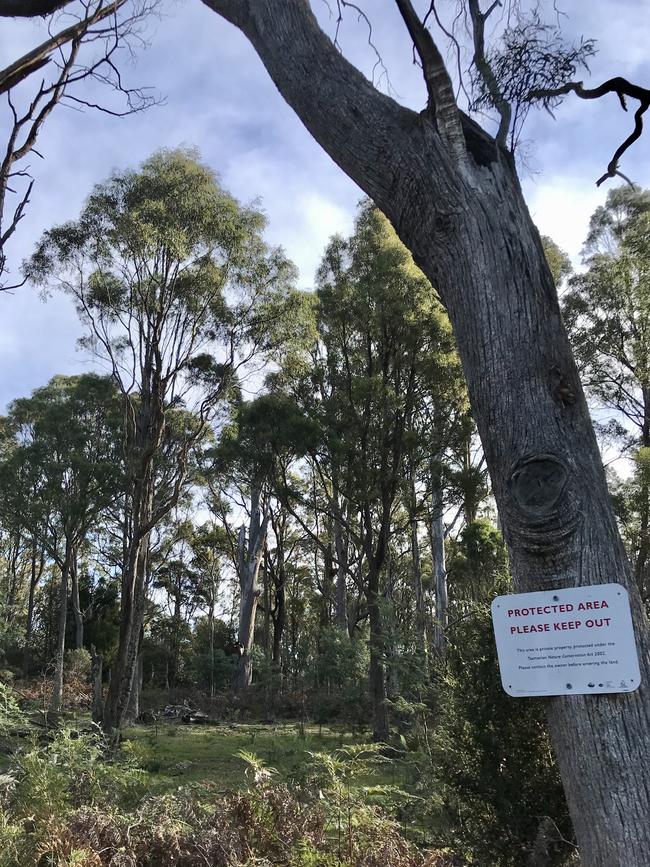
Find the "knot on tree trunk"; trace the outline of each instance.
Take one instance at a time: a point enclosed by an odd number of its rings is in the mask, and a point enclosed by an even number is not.
[[[558,456],[550,454],[536,454],[518,460],[509,476],[508,519],[507,525],[515,547],[523,548],[526,552],[543,556],[550,556],[567,550],[567,543],[574,534],[578,526],[580,515],[570,481],[570,474],[566,465]]]

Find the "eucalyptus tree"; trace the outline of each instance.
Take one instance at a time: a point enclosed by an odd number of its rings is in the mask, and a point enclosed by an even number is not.
[[[288,493],[279,481],[286,478],[281,470],[290,458],[314,451],[319,431],[312,420],[303,414],[293,401],[285,395],[271,393],[239,406],[228,431],[215,451],[206,476],[211,493],[210,506],[214,514],[218,515],[228,539],[231,559],[238,578],[239,600],[238,635],[239,659],[234,678],[235,689],[246,689],[251,683],[253,674],[251,652],[254,642],[256,615],[263,588],[260,575],[270,525],[277,530],[276,542],[283,550],[285,542],[281,503]],[[276,579],[283,582],[285,572],[284,551],[276,552]],[[226,506],[222,495],[229,489],[236,508]],[[235,529],[232,513],[237,521],[244,517],[248,520]],[[284,599],[284,583],[280,588],[280,601]]]
[[[641,133],[650,91],[617,77],[589,90],[574,78],[585,57],[557,45],[549,52],[544,38],[533,45],[514,90],[498,78],[499,47],[488,42],[489,27],[502,4],[463,0],[457,21],[469,31],[471,69],[487,94],[498,129],[493,136],[462,111],[445,63],[444,30],[436,28],[436,14],[421,18],[410,0],[395,0],[423,72],[428,104],[418,113],[381,92],[349,61],[320,27],[307,0],[205,0],[205,4],[236,26],[249,39],[283,97],[330,156],[385,213],[445,303],[456,337],[474,416],[480,434],[518,591],[599,584],[603,575],[613,576],[630,589],[643,673],[641,689],[632,694],[553,700],[546,705],[554,744],[584,860],[592,867],[645,864],[650,846],[650,794],[641,770],[650,764],[650,694],[648,628],[611,505],[598,448],[542,244],[524,201],[510,145],[514,102],[538,98],[551,110],[565,94],[591,100],[611,93],[638,100],[634,130],[617,150],[600,182],[616,175],[620,158]]]
[[[191,151],[174,150],[155,153],[137,170],[120,172],[94,189],[77,221],[46,231],[27,267],[28,276],[50,287],[57,284],[71,295],[87,332],[82,345],[108,366],[122,398],[124,410],[124,450],[131,528],[122,579],[120,640],[105,708],[104,726],[109,729],[120,727],[127,711],[144,615],[148,551],[151,532],[178,502],[187,486],[190,456],[234,394],[236,380],[248,361],[268,344],[268,311],[287,292],[295,271],[280,251],[269,249],[262,238],[265,221],[260,211],[242,206],[220,186],[213,172]],[[174,418],[175,458],[168,463],[163,487],[156,473]]]
[[[576,275],[570,280],[568,292],[563,296],[563,312],[585,387],[598,406],[613,413],[607,430],[615,434],[625,450],[650,448],[650,191],[626,186],[610,190],[605,204],[597,209],[592,216],[585,246],[585,271]],[[650,489],[647,483],[647,474],[641,473],[639,492],[639,528],[632,552],[637,583],[646,597],[650,591],[646,566],[650,552]]]
[[[89,374],[75,377],[57,376],[46,386],[35,391],[31,397],[18,399],[10,407],[8,422],[14,433],[16,445],[0,468],[3,491],[3,509],[12,510],[26,532],[41,543],[48,556],[60,569],[59,616],[53,691],[51,705],[55,711],[61,707],[69,581],[72,581],[71,606],[74,618],[76,647],[83,647],[83,615],[80,607],[77,562],[79,552],[93,524],[119,491],[122,480],[120,469],[120,416],[115,389],[110,379]],[[27,618],[33,613],[33,600]]]
[[[359,515],[359,547],[363,555],[364,590],[370,627],[370,683],[374,712],[374,737],[386,741],[389,735],[385,675],[385,627],[382,613],[383,581],[394,517],[407,469],[409,450],[414,457],[415,418],[419,407],[440,405],[443,381],[453,367],[454,347],[446,316],[432,288],[384,216],[368,202],[360,210],[353,235],[347,240],[336,236],[329,245],[318,273],[319,331],[325,357],[323,374],[330,379],[330,397],[323,416],[333,422],[332,434],[352,512]],[[442,425],[436,430],[440,418],[430,416],[419,432],[432,443],[440,436],[439,452],[445,449]],[[425,605],[420,575],[416,575],[417,621],[423,645]],[[416,510],[411,502],[411,530],[417,535]],[[415,496],[416,488],[412,478],[408,498]],[[444,415],[451,415],[451,399]]]

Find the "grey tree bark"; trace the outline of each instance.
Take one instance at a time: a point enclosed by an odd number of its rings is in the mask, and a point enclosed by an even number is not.
[[[131,722],[135,723],[138,719],[140,715],[140,698],[142,689],[143,677],[143,656],[141,650],[139,650],[137,656],[135,668],[133,676],[127,719]],[[141,630],[140,643],[140,647],[142,642],[142,632]]]
[[[31,645],[34,619],[35,597],[36,588],[41,578],[44,569],[45,561],[45,556],[44,551],[41,547],[40,554],[40,558],[37,554],[37,541],[35,536],[32,541],[31,564],[25,636],[25,645],[23,663],[23,677],[28,678],[31,660]]]
[[[348,556],[348,537],[344,525],[341,500],[337,491],[332,501],[333,527],[337,567],[335,591],[334,620],[336,627],[344,634],[348,635],[349,625],[347,607],[347,578],[349,569]]]
[[[647,600],[650,596],[646,572],[647,563],[650,552],[650,488],[645,477],[641,485],[640,498],[640,519],[638,551],[634,568],[636,581],[643,598]],[[641,431],[640,444],[642,448],[650,448],[650,386],[644,382],[642,386],[644,416]]]
[[[427,630],[427,605],[422,576],[420,549],[418,530],[417,499],[414,473],[411,467],[409,514],[411,551],[413,583],[416,610],[415,615],[416,649],[424,672],[429,670]]]
[[[434,611],[433,645],[436,653],[443,657],[446,650],[446,638],[448,599],[447,578],[444,542],[444,523],[443,519],[444,505],[442,482],[437,462],[433,459],[431,471],[431,494],[432,500],[429,532],[432,562],[432,570],[435,606]]]
[[[247,537],[244,525],[240,529],[238,540],[238,575],[240,587],[240,597],[238,641],[240,655],[233,681],[234,688],[238,690],[246,689],[252,682],[252,662],[250,654],[253,644],[256,612],[261,590],[258,579],[268,522],[268,510],[261,505],[261,493],[259,487],[253,486],[251,494],[251,511]]]
[[[77,556],[75,554],[70,564],[71,590],[71,606],[73,614],[75,627],[75,648],[79,649],[83,648],[83,636],[84,632],[83,615],[80,603]]]
[[[454,136],[454,119],[428,111],[417,114],[377,91],[341,54],[321,30],[306,0],[203,0],[246,34],[285,99],[332,158],[382,209],[442,297],[453,326],[507,544],[517,591],[529,591],[617,581],[628,587],[642,671],[642,687],[632,694],[561,697],[546,702],[549,724],[584,864],[590,867],[645,867],[650,849],[650,711],[648,631],[640,597],[614,520],[593,427],[561,317],[555,287],[509,154],[460,111],[456,119],[463,137]]]
[[[67,620],[68,596],[68,583],[73,561],[75,556],[73,547],[70,542],[66,539],[64,558],[60,565],[59,608],[58,629],[55,656],[55,663],[52,692],[50,702],[50,710],[56,713],[60,712],[62,708],[63,694],[65,643]]]
[[[95,645],[91,645],[91,676],[93,689],[92,708],[92,719],[94,723],[101,723],[103,716],[104,709],[103,704],[103,688],[102,684],[103,668],[103,659],[102,655],[97,653]]]

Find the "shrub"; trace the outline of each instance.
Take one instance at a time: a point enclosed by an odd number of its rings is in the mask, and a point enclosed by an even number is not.
[[[440,683],[440,719],[434,735],[433,776],[426,787],[446,802],[450,823],[440,840],[478,863],[514,867],[527,863],[544,823],[551,823],[557,833],[551,843],[550,865],[564,865],[573,855],[571,824],[557,767],[554,760],[546,727],[543,703],[535,699],[513,699],[504,692],[500,681],[489,607],[486,602],[469,604],[451,632],[447,669]],[[490,596],[507,591],[507,586],[498,585]]]

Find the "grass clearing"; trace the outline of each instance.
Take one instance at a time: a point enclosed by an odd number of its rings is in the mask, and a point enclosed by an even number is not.
[[[224,791],[236,791],[250,786],[252,782],[246,771],[247,765],[238,755],[239,751],[253,753],[267,766],[277,770],[281,778],[288,782],[301,780],[310,752],[332,753],[343,747],[359,743],[350,733],[318,726],[304,726],[304,735],[298,724],[257,725],[253,724],[228,724],[216,726],[195,726],[176,723],[167,723],[152,727],[135,727],[125,732],[125,739],[135,745],[137,752],[142,754],[143,765],[151,777],[152,788],[158,791],[167,791],[182,785],[207,781]],[[405,770],[399,762],[391,761],[375,770],[369,778],[357,781],[359,785],[391,785],[400,786],[405,784]]]

